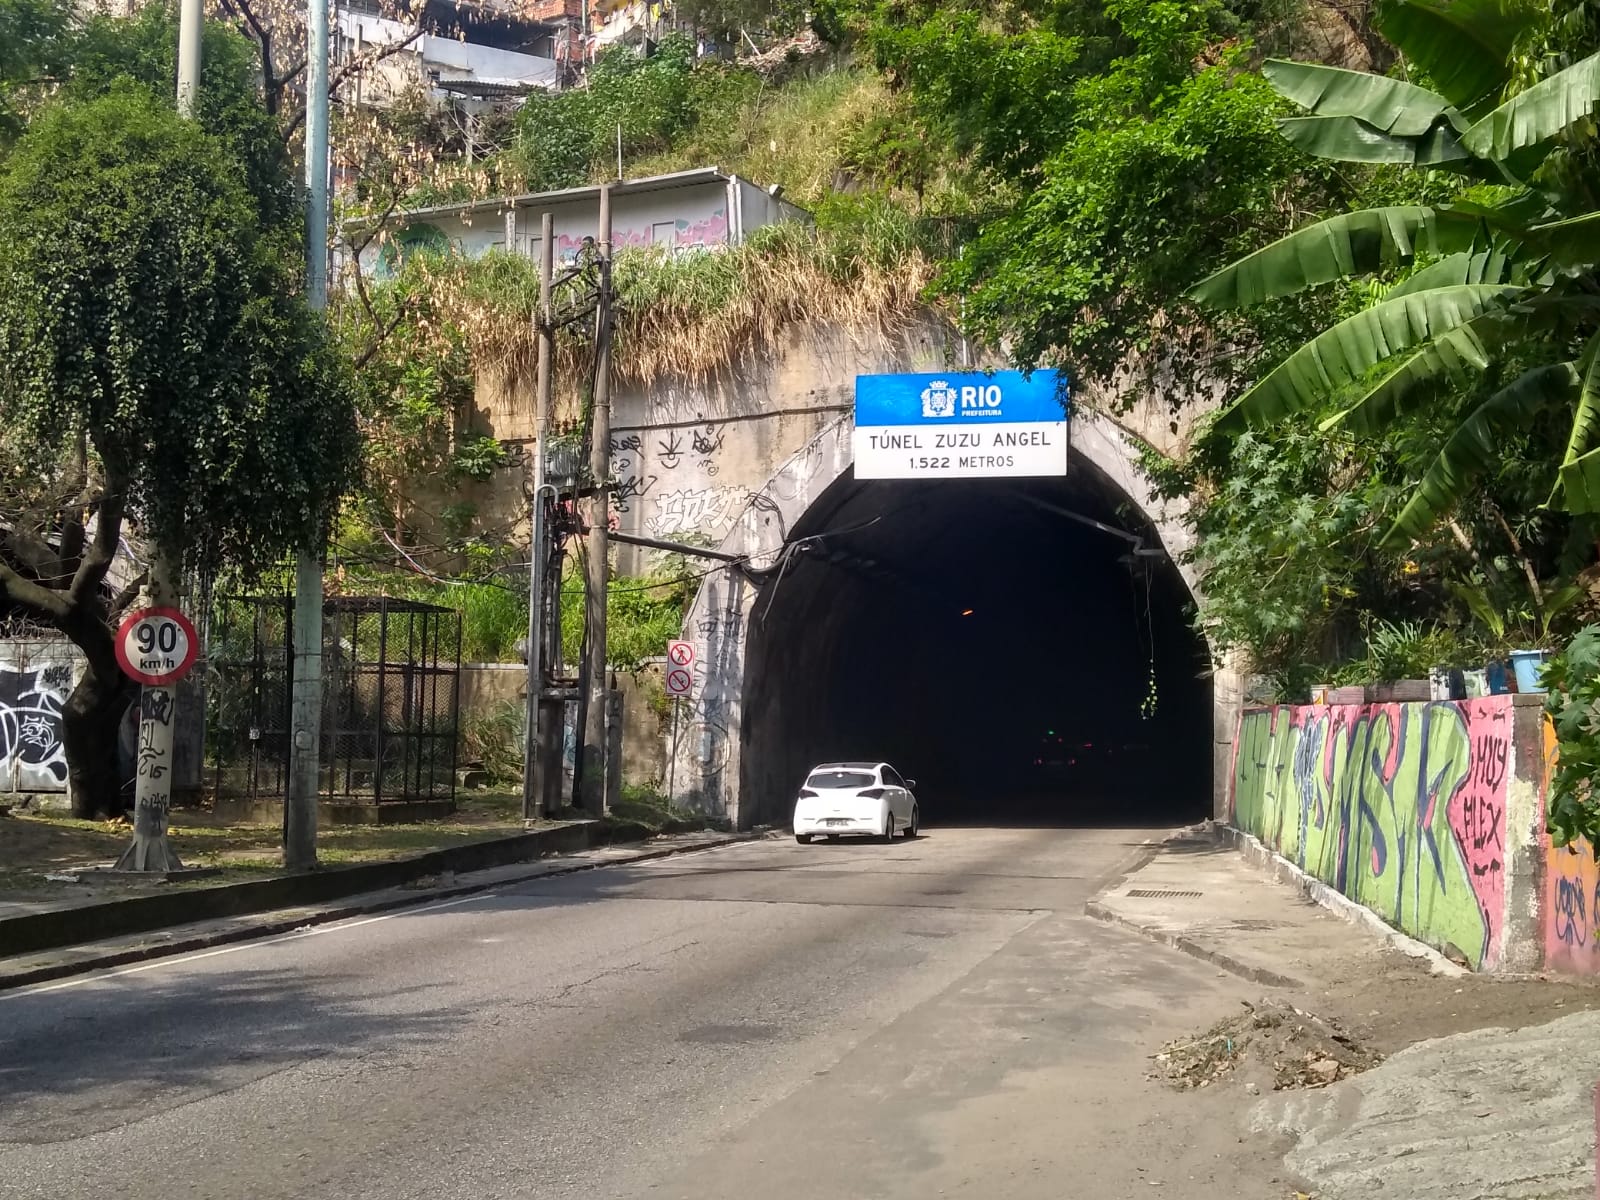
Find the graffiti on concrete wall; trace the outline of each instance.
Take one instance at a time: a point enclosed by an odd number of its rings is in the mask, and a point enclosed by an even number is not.
[[[1546,969],[1589,975],[1600,973],[1600,868],[1590,841],[1581,838],[1561,849],[1552,845],[1548,832],[1540,832],[1545,857],[1544,892],[1540,909]],[[1556,761],[1557,737],[1548,717],[1543,722],[1544,780],[1543,794],[1547,794],[1550,777]]]
[[[726,435],[723,427],[711,421],[690,429],[670,428],[646,434],[630,431],[611,439],[612,473],[617,482],[615,511],[626,514],[638,508],[642,514],[637,527],[657,538],[679,538],[692,534],[716,543],[734,527],[750,500],[751,492],[745,487],[715,483]]]
[[[733,486],[689,488],[663,493],[654,500],[654,512],[647,522],[651,534],[658,537],[674,533],[693,532],[720,539],[735,523],[749,499],[748,489]]]
[[[617,226],[612,233],[614,251],[663,246],[672,252],[721,244],[727,240],[728,227],[725,207],[720,207],[707,216],[694,221],[681,217],[673,219],[670,240],[664,244],[659,239],[664,222],[640,228]],[[555,256],[560,263],[570,264],[579,257],[586,239],[584,235],[559,234],[556,239]]]
[[[1240,721],[1231,794],[1234,822],[1307,871],[1414,936],[1439,948],[1457,948],[1476,968],[1490,967],[1498,960],[1504,916],[1506,813],[1512,715],[1508,696],[1456,702],[1283,707],[1245,712]]]
[[[5,771],[0,785],[10,791],[59,793],[66,790],[67,765],[62,733],[62,707],[73,686],[73,669],[70,660],[30,664],[24,655],[20,661],[0,656],[0,750],[4,753]]]

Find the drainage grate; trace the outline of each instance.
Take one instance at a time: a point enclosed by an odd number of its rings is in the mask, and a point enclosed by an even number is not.
[[[1131,898],[1147,898],[1178,899],[1199,898],[1204,894],[1198,891],[1147,889],[1131,889],[1125,894]]]

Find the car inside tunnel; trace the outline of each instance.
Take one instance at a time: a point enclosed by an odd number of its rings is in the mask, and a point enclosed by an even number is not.
[[[788,537],[793,549],[763,584],[753,610],[746,667],[740,792],[756,823],[785,824],[809,767],[828,761],[884,760],[914,781],[924,823],[1161,825],[1203,819],[1212,809],[1212,708],[1208,656],[1192,625],[1189,591],[1147,521],[1093,465],[1076,456],[1065,478],[1001,480],[857,481],[848,471],[818,497]]]

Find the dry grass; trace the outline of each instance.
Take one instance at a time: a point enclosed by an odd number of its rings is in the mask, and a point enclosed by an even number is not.
[[[615,381],[626,386],[649,387],[667,378],[702,379],[772,347],[786,329],[804,322],[826,323],[857,333],[892,333],[925,305],[923,294],[934,273],[934,262],[919,248],[912,220],[885,207],[844,231],[823,231],[796,224],[762,228],[742,247],[668,257],[648,250],[619,254],[614,273],[619,306],[615,350]],[[537,297],[536,266],[529,260],[503,253],[468,262],[456,259],[423,263],[440,314],[464,331],[478,367],[526,373],[536,357],[536,339],[530,319]],[[558,340],[557,385],[570,395],[587,380],[591,360],[587,336],[569,330]]]

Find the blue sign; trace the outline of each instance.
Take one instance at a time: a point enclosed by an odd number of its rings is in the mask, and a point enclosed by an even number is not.
[[[857,376],[855,420],[858,427],[959,424],[975,422],[1031,423],[1067,420],[1067,386],[1055,370],[1039,370],[1026,377],[1018,371]]]

